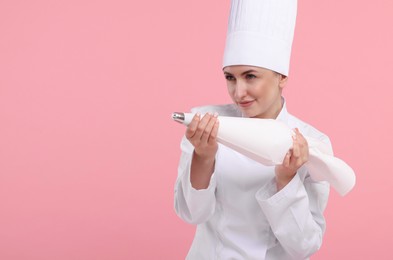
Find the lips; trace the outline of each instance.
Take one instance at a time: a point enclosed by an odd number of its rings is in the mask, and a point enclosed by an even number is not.
[[[238,102],[239,106],[244,107],[248,107],[252,105],[254,101],[255,100],[251,100],[249,101],[244,101]]]

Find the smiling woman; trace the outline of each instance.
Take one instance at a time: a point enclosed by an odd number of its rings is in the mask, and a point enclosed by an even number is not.
[[[227,81],[228,92],[234,103],[237,104],[244,117],[269,118],[276,118],[281,110],[282,106],[282,98],[281,100],[282,91],[285,86],[287,81],[287,77],[271,70],[259,67],[240,65],[234,65],[232,66],[228,66],[223,69],[225,77]]]
[[[320,248],[325,229],[325,221],[323,213],[327,204],[329,189],[329,183],[315,181],[310,178],[310,170],[306,166],[309,154],[308,144],[303,134],[318,139],[331,148],[329,138],[315,128],[290,114],[287,110],[282,92],[288,80],[289,64],[297,7],[297,0],[232,0],[223,65],[223,72],[227,82],[228,92],[234,104],[198,107],[191,110],[196,114],[188,126],[181,144],[182,151],[175,188],[175,207],[177,215],[186,222],[197,224],[197,231],[187,259],[306,259]],[[280,166],[266,166],[258,163],[217,142],[217,135],[219,127],[218,115],[225,116],[258,118],[279,120],[295,130],[292,146]]]

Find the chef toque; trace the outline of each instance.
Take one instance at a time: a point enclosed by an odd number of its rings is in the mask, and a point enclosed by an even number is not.
[[[223,61],[223,68],[232,65],[242,65],[257,66],[272,70],[284,75],[288,76],[290,60],[291,48],[293,39],[297,9],[297,0],[231,0],[231,6],[228,24],[226,43]]]

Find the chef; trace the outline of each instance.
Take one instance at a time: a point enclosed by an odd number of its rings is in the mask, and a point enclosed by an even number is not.
[[[327,136],[313,127],[289,113],[282,93],[288,79],[291,49],[297,12],[297,0],[232,0],[222,70],[227,83],[227,90],[233,104],[195,107],[191,111],[196,114],[189,125],[181,142],[181,155],[175,187],[175,209],[178,216],[185,221],[197,226],[194,239],[186,259],[194,260],[213,259],[307,259],[321,247],[325,226],[324,212],[329,194],[329,185],[325,182],[317,182],[311,179],[309,170],[305,165],[308,159],[308,145],[303,134],[317,139],[332,147]],[[293,144],[280,166],[265,166],[244,156],[229,148],[217,143],[216,138],[220,123],[217,119],[217,115],[226,116],[260,118],[280,120],[295,130],[296,134],[293,138]]]

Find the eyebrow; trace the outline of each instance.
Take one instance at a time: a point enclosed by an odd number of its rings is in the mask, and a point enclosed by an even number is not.
[[[241,75],[243,75],[247,74],[251,72],[256,72],[258,71],[254,70],[250,69],[252,70],[248,70],[241,73]],[[228,72],[224,71],[224,74],[230,75],[234,75]]]

